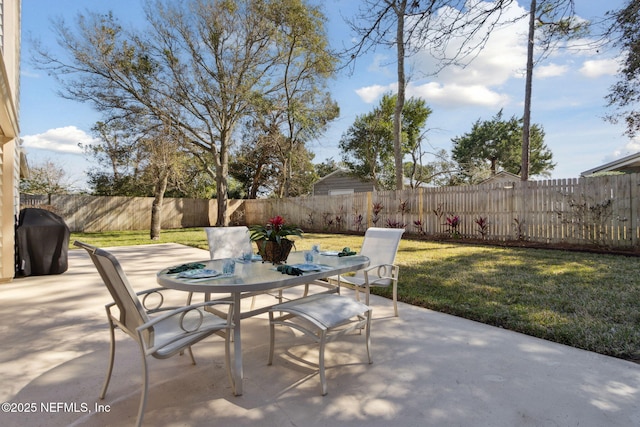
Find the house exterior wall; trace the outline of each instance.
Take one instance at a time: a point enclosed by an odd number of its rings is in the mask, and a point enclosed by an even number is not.
[[[19,208],[19,187],[20,155],[18,115],[20,54],[20,34],[21,0],[0,0],[0,94],[1,98],[0,107],[0,282],[6,282],[13,279],[15,272],[15,223]]]
[[[352,177],[345,173],[339,172],[326,177],[314,184],[314,195],[329,195],[331,190],[332,191],[337,194],[343,194],[348,193],[350,189],[355,193],[376,191],[372,182],[363,181],[357,178]]]

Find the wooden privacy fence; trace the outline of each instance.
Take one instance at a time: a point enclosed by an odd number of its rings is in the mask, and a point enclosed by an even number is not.
[[[21,207],[43,207],[51,210],[63,218],[72,232],[93,232],[139,230],[150,229],[151,213],[153,198],[137,197],[106,197],[79,195],[67,195],[33,196],[21,195]],[[164,198],[161,215],[163,229],[171,229],[208,226],[215,223],[217,215],[216,200]],[[228,210],[231,221],[238,222],[236,217],[241,214],[242,200],[230,200]]]
[[[522,240],[547,243],[591,244],[612,247],[630,247],[639,245],[640,174],[601,177],[522,182],[395,191],[359,193],[349,195],[304,197],[284,199],[229,200],[229,224],[250,224],[265,223],[271,217],[278,215],[308,231],[364,232],[369,226],[388,227],[404,227],[408,233],[436,236],[451,235],[462,238],[497,240]],[[68,195],[52,195],[49,202],[48,196],[36,196],[65,220],[72,231],[149,230],[152,198],[103,197]],[[214,224],[217,213],[216,200],[166,198],[162,212],[162,229],[208,226]],[[22,206],[35,204],[24,197]]]
[[[275,215],[282,215],[288,222],[296,223],[306,230],[341,231],[363,231],[370,226],[406,228],[406,232],[435,236],[450,235],[463,238],[477,238],[493,240],[523,240],[546,243],[591,244],[614,247],[638,246],[638,223],[640,196],[640,176],[636,174],[586,178],[520,182],[467,186],[444,187],[331,196],[321,196],[285,199],[245,200],[245,218],[248,223],[260,223]]]

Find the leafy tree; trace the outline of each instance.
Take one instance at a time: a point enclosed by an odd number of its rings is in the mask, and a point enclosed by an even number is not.
[[[403,166],[402,115],[404,110],[405,92],[407,81],[405,73],[405,58],[429,48],[440,57],[444,64],[463,62],[474,55],[485,43],[492,29],[496,26],[502,10],[515,0],[496,0],[492,2],[469,2],[465,0],[428,0],[424,1],[406,0],[363,0],[357,17],[350,22],[351,29],[358,35],[354,44],[346,52],[351,61],[355,61],[358,57],[379,46],[396,47],[398,96],[393,118],[393,144],[395,187],[400,190],[403,186]],[[458,48],[452,58],[445,55],[449,43],[455,37]]]
[[[616,124],[621,118],[626,124],[626,134],[633,139],[640,131],[640,112],[637,107],[640,102],[640,3],[633,0],[627,0],[626,4],[621,9],[609,12],[613,20],[609,33],[614,38],[614,44],[623,51],[623,59],[619,75],[619,81],[611,87],[610,92],[607,97],[608,105],[616,110],[606,118]]]
[[[158,152],[154,144],[163,141],[163,135],[156,135],[157,129],[144,129],[139,126],[143,123],[114,118],[94,124],[92,132],[98,142],[84,146],[85,153],[97,162],[97,166],[88,172],[90,186],[94,195],[107,196],[122,196],[145,197],[154,196],[154,182],[160,175],[154,170]],[[165,195],[169,197],[208,198],[215,192],[215,184],[195,160],[192,154],[185,151],[183,147],[173,144],[172,152],[175,156],[168,179]]]
[[[180,148],[186,146],[181,139],[183,135],[174,131],[174,129],[170,124],[165,122],[151,129],[146,138],[141,140],[143,151],[149,153],[148,165],[146,169],[149,180],[153,186],[153,195],[154,199],[152,203],[150,238],[156,240],[160,238],[161,226],[162,222],[161,217],[162,205],[171,175],[180,173],[181,159],[184,155]]]
[[[397,99],[397,95],[385,94],[382,98],[379,105],[370,113],[358,116],[353,124],[342,137],[339,145],[343,153],[343,162],[352,173],[360,178],[372,180],[376,189],[391,189],[395,187],[395,176],[393,123]],[[404,104],[402,134],[402,152],[406,153],[418,150],[422,139],[421,132],[431,111],[423,100],[412,98]]]
[[[354,175],[366,180],[372,180],[376,189],[390,188],[389,175],[393,173],[393,125],[390,119],[393,115],[393,106],[390,100],[391,96],[384,95],[379,106],[369,113],[357,116],[353,125],[351,125],[342,137],[339,144],[345,165]]]
[[[230,163],[230,173],[238,182],[247,198],[255,198],[260,194],[267,194],[276,197],[282,197],[285,192],[285,186],[290,197],[308,194],[317,177],[312,164],[313,154],[309,152],[304,144],[290,144],[290,139],[281,133],[280,128],[277,123],[277,117],[265,115],[246,123],[242,138],[242,143],[234,153]],[[284,171],[292,171],[291,177]]]
[[[453,139],[452,159],[457,163],[461,172],[457,178],[458,182],[471,183],[476,183],[501,171],[506,171],[517,175],[521,174],[521,165],[520,156],[521,152],[522,120],[513,116],[508,120],[503,120],[501,110],[491,120],[483,121],[478,120],[474,123],[470,132]],[[552,153],[544,143],[544,131],[542,127],[534,124],[531,128],[530,147],[531,151],[530,168],[532,175],[548,175],[555,165],[552,161]]]
[[[276,191],[279,186],[278,182],[282,182],[287,174],[283,173],[282,162],[282,152],[287,152],[284,148],[287,144],[280,128],[280,111],[265,111],[265,113],[254,115],[251,120],[246,122],[242,136],[242,142],[234,154],[230,166],[230,173],[241,185],[248,198],[255,199],[258,195]],[[286,154],[284,159],[291,164],[293,158]]]
[[[315,172],[319,178],[323,177],[337,170],[341,167],[333,158],[329,158],[323,162],[315,164]]]
[[[292,154],[293,164],[295,165],[292,179],[288,180],[289,190],[289,197],[298,197],[312,194],[313,185],[319,178],[316,172],[313,162],[314,154],[309,151],[306,147],[301,145],[295,148]],[[282,187],[284,183],[280,182],[280,195],[283,191]]]
[[[140,134],[135,132],[129,122],[122,119],[115,119],[96,123],[92,128],[92,133],[98,143],[83,146],[85,153],[96,160],[100,167],[88,171],[89,184],[92,189],[93,194],[101,196],[147,196],[149,192],[147,187],[138,182],[138,175],[143,158],[139,149]]]
[[[281,64],[283,79],[281,88],[270,97],[268,105],[271,111],[279,111],[283,123],[281,127],[284,138],[280,143],[281,183],[280,197],[289,197],[295,167],[293,155],[306,150],[298,150],[308,141],[324,131],[329,123],[340,115],[337,103],[332,100],[326,85],[327,79],[333,75],[337,61],[336,57],[329,49],[327,36],[324,25],[326,19],[319,8],[297,0],[281,0],[275,3],[275,14],[286,18],[274,19],[278,26],[279,43],[275,46],[280,48]],[[305,164],[299,169],[306,169]]]
[[[110,172],[99,171],[95,170],[90,172],[90,182],[94,188],[94,193],[100,195],[151,196],[154,198],[151,213],[150,236],[153,240],[160,238],[162,203],[170,183],[179,183],[184,172],[183,168],[189,164],[185,159],[193,157],[184,151],[184,145],[180,139],[181,135],[167,123],[156,123],[147,121],[143,117],[131,122],[117,118],[103,122],[98,122],[93,128],[94,135],[98,136],[99,143],[86,146],[85,151],[95,157],[100,164],[110,166]]]
[[[428,184],[436,186],[440,186],[451,185],[454,181],[453,175],[459,171],[457,164],[449,159],[448,153],[444,148],[433,153],[434,160],[423,164],[422,159],[424,153],[420,152],[418,156],[413,156],[413,162],[405,162],[404,167],[404,175],[409,178],[409,184],[411,188],[416,188],[424,184]]]

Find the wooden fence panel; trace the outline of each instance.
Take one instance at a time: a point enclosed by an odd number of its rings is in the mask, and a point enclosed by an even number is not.
[[[304,197],[284,199],[229,200],[228,209],[229,224],[251,224],[264,223],[276,214],[308,231],[347,231],[362,232],[369,227],[403,226],[407,233],[418,233],[435,236],[451,234],[454,230],[447,224],[447,218],[459,217],[460,221],[457,230],[462,237],[473,238],[483,237],[494,240],[510,240],[519,239],[545,243],[564,243],[606,245],[612,247],[639,246],[640,239],[640,174],[609,176],[450,187],[410,189],[345,195]],[[152,198],[102,197],[70,195],[23,197],[23,206],[46,205],[64,218],[72,231],[144,230],[149,228]],[[214,224],[216,219],[216,200],[178,199],[164,199],[162,214],[162,228],[202,227]],[[478,223],[480,218],[488,224],[486,232],[481,230]]]

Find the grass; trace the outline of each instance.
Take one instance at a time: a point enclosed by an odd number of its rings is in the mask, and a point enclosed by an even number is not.
[[[396,260],[400,268],[398,299],[407,303],[504,328],[575,347],[625,359],[640,360],[640,276],[638,272],[639,259],[634,257],[555,250],[501,247],[402,239]],[[103,247],[172,242],[207,249],[205,232],[201,229],[163,230],[160,241],[150,241],[147,232],[72,233],[72,238]],[[319,243],[323,249],[339,250],[346,246],[358,251],[363,237],[306,233],[305,238],[295,242],[298,250],[310,249],[312,243]],[[372,292],[390,298],[390,289],[377,288]]]

